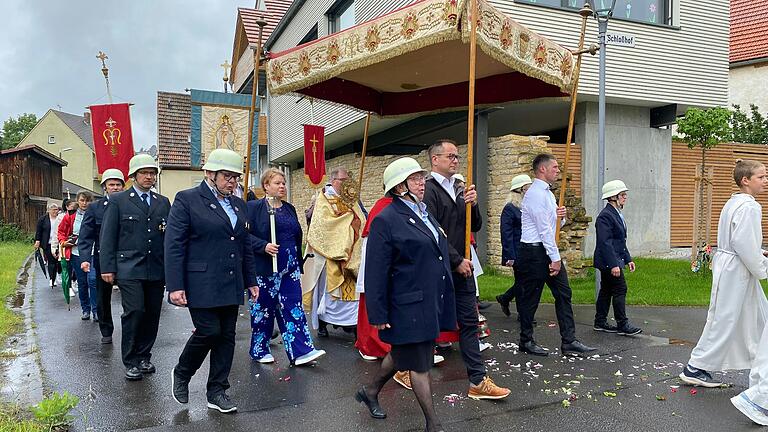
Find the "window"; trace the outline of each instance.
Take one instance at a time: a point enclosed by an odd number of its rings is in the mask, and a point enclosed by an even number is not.
[[[670,4],[671,0],[617,0],[612,17],[616,18],[654,24],[671,25],[671,11]],[[583,6],[585,0],[514,0],[518,3],[521,3],[577,10]],[[596,9],[604,9],[610,7],[611,0],[587,0]]]
[[[49,135],[48,138],[48,143],[50,144],[54,144],[56,143],[55,136],[51,135]]]
[[[330,8],[326,15],[327,15],[329,23],[329,34],[338,32],[355,25],[355,11],[354,2],[351,0],[339,0]]]
[[[297,45],[301,45],[314,40],[318,39],[318,28],[317,24],[315,24],[312,29],[307,33]]]

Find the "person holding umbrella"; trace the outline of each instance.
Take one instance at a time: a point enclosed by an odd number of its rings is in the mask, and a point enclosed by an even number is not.
[[[93,196],[90,191],[83,190],[79,190],[76,196],[77,209],[74,213],[68,214],[61,221],[58,228],[58,239],[62,249],[61,256],[65,258],[68,262],[69,267],[74,271],[74,275],[70,274],[70,279],[73,275],[78,283],[78,295],[80,302],[82,313],[81,320],[90,320],[93,313],[93,320],[98,320],[98,310],[95,284],[90,285],[86,273],[80,268],[81,257],[77,245],[83,218],[88,206],[93,200]]]
[[[164,244],[166,285],[171,304],[188,308],[194,329],[171,374],[173,399],[182,404],[187,404],[189,399],[188,384],[210,352],[210,368],[207,384],[207,407],[225,413],[235,412],[238,408],[225,392],[230,386],[228,379],[234,355],[236,323],[239,305],[243,303],[243,291],[247,288],[251,300],[256,300],[259,295],[256,279],[253,254],[246,216],[246,203],[232,193],[243,171],[243,157],[230,149],[215,149],[209,154],[203,167],[205,178],[199,186],[178,192],[170,211]]]
[[[110,195],[122,191],[125,183],[123,173],[118,169],[112,168],[104,171],[101,183],[105,196],[89,205],[83,218],[78,245],[81,258],[80,268],[88,274],[89,283],[95,283],[97,296],[97,305],[99,313],[99,324],[102,344],[111,344],[114,327],[111,308],[112,285],[104,281],[100,276],[99,253],[100,244],[99,239],[103,217]]]
[[[57,258],[54,254],[53,247],[58,246],[58,240],[57,233],[59,221],[58,217],[59,213],[59,206],[55,203],[49,203],[47,207],[47,213],[38,219],[36,228],[34,248],[42,269],[50,281],[50,287],[52,288],[56,285],[57,265]]]

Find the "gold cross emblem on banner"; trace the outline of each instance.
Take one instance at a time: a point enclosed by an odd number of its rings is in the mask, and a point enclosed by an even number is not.
[[[313,138],[309,141],[312,143],[312,149],[314,166],[316,169],[317,165],[317,157],[316,159],[317,153],[317,145],[318,141],[315,134],[313,134]]]

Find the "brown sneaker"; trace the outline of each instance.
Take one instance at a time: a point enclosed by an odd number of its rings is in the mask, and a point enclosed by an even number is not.
[[[396,382],[408,390],[412,390],[410,375],[409,371],[399,371],[395,373],[393,378],[395,382]]]
[[[468,393],[468,397],[476,400],[485,399],[502,399],[508,396],[511,392],[509,389],[500,387],[495,384],[490,377],[486,376],[478,386],[470,383],[470,387]]]

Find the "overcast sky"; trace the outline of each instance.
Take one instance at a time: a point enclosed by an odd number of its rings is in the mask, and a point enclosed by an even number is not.
[[[238,7],[254,7],[256,0],[121,0],[34,0],[1,0],[0,5],[0,94],[0,121],[25,113],[33,113],[40,117],[50,108],[81,115],[89,104],[108,103],[100,61],[95,57],[100,49],[109,55],[110,81],[114,102],[134,102],[131,113],[135,148],[149,147],[156,143],[156,91],[183,92],[185,88],[222,90],[223,69],[219,66],[224,60],[231,61]]]

